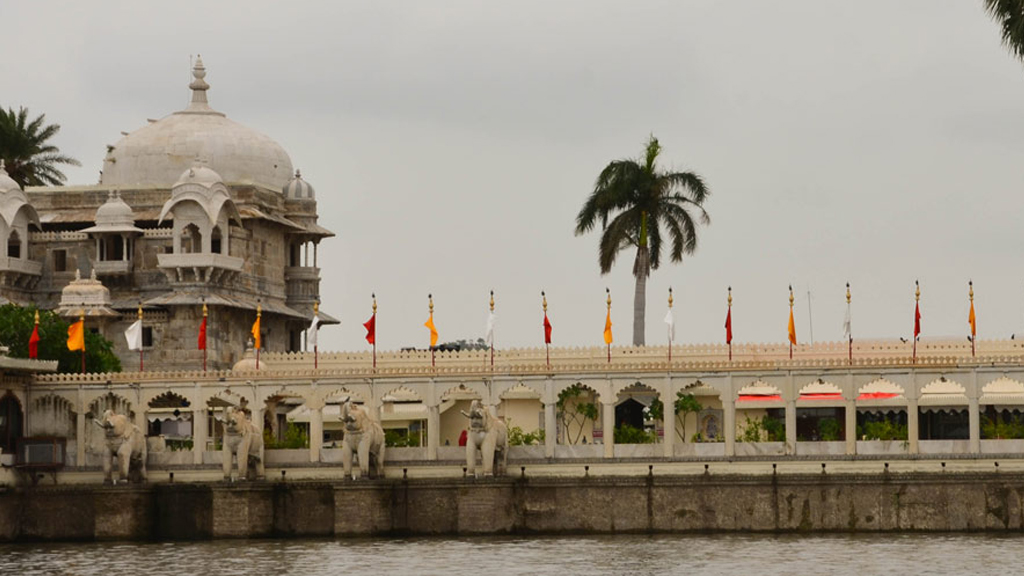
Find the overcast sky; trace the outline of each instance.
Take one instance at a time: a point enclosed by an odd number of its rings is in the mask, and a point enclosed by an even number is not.
[[[913,329],[913,280],[922,281],[923,336],[967,335],[967,281],[975,281],[980,338],[1002,338],[1024,331],[1024,232],[1024,65],[1010,57],[979,0],[608,2],[589,0],[490,2],[248,2],[1,2],[6,57],[0,59],[0,106],[26,106],[63,126],[54,143],[84,164],[68,171],[70,184],[95,184],[107,143],[188,104],[189,55],[203,54],[212,107],[278,141],[316,189],[321,223],[338,234],[320,246],[323,309],[343,321],[322,331],[322,349],[362,350],[372,291],[379,297],[378,344],[381,349],[426,345],[427,294],[433,292],[441,341],[483,336],[489,289],[496,290],[499,347],[542,345],[540,290],[547,290],[555,345],[601,345],[605,286],[612,290],[616,343],[630,342],[633,298],[632,254],[624,254],[610,275],[598,273],[597,234],[574,237],[574,217],[604,165],[616,158],[638,156],[651,132],[663,142],[663,167],[700,172],[710,187],[711,225],[701,230],[699,250],[680,265],[663,265],[648,282],[647,343],[664,344],[667,287],[675,288],[677,342],[723,342],[726,286],[733,285],[735,341],[785,342],[789,283],[797,290],[797,331],[801,342],[810,338],[807,292],[811,293],[814,340],[841,339],[845,282],[852,282],[854,337],[907,337]]]

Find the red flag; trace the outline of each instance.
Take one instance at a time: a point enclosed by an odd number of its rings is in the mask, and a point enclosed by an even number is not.
[[[920,326],[921,316],[919,303],[916,304],[915,315],[914,336],[915,340],[921,332],[921,324]]]
[[[374,313],[368,321],[363,324],[367,331],[366,339],[368,343],[373,344],[375,343],[375,320],[376,314]]]
[[[38,345],[40,338],[38,330],[38,324],[36,324],[30,337],[29,342],[29,358],[34,359],[38,358]]]
[[[551,343],[552,326],[551,324],[546,313],[545,312],[543,325],[544,327],[545,341],[546,345]]]
[[[198,350],[207,350],[207,318],[204,316],[200,327],[198,339]]]
[[[731,306],[728,311],[727,316],[725,323],[726,333],[726,343],[730,345],[733,338],[732,332],[731,313]]]

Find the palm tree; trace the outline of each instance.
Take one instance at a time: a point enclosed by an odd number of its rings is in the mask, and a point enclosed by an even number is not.
[[[56,167],[61,164],[76,166],[81,166],[80,162],[72,157],[61,154],[58,148],[46,142],[60,131],[60,125],[54,124],[44,125],[46,115],[42,114],[29,122],[27,109],[21,106],[16,114],[12,107],[7,110],[0,108],[0,158],[4,161],[6,170],[12,179],[22,186],[62,185],[67,177]]]
[[[1012,54],[1017,58],[1024,59],[1024,0],[985,0],[985,7],[990,16],[1001,26],[1003,43],[1007,46]]]
[[[606,166],[598,177],[593,191],[576,217],[576,235],[581,235],[593,229],[599,220],[603,230],[599,246],[599,265],[603,275],[611,270],[619,251],[636,247],[633,271],[635,282],[633,345],[640,346],[645,344],[645,297],[646,281],[652,269],[657,269],[661,262],[663,226],[671,240],[671,261],[681,262],[684,254],[691,254],[697,249],[697,224],[693,214],[705,225],[711,222],[702,205],[710,193],[702,179],[693,172],[659,172],[656,161],[662,149],[657,139],[652,135],[647,143],[644,157],[637,160],[627,159],[613,161]]]

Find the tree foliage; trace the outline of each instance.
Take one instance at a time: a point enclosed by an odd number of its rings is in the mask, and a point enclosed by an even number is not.
[[[1013,56],[1019,59],[1024,59],[1024,0],[985,0],[985,7],[987,12],[1000,26],[1003,44],[1009,49]]]
[[[672,262],[681,262],[685,254],[692,254],[697,248],[697,225],[711,223],[703,205],[710,192],[701,177],[692,172],[662,172],[656,162],[662,149],[657,139],[652,135],[647,143],[644,156],[638,159],[621,159],[609,163],[598,176],[593,191],[576,217],[575,235],[587,233],[600,224],[602,230],[598,254],[602,274],[609,273],[620,251],[636,248],[633,271],[636,282],[633,345],[644,346],[644,322],[646,278],[661,265],[663,243],[670,243],[669,256]]]
[[[30,120],[27,108],[21,107],[16,113],[12,107],[5,110],[0,107],[0,159],[4,160],[6,171],[22,188],[29,186],[60,185],[65,182],[67,176],[59,169],[59,165],[81,166],[80,162],[72,157],[62,154],[56,146],[47,142],[59,132],[60,124],[45,124],[45,113]]]
[[[682,391],[677,391],[677,397],[673,404],[675,418],[681,427],[681,431],[677,429],[676,432],[677,436],[685,442],[686,422],[686,416],[691,413],[698,413],[705,408],[693,394]],[[648,414],[652,419],[664,422],[664,405],[660,398],[655,398],[648,408]]]
[[[569,444],[577,444],[582,437],[586,420],[596,421],[598,414],[598,409],[595,403],[590,400],[590,391],[578,383],[560,392],[556,405],[558,416],[564,435],[564,440]],[[573,427],[577,433],[572,435]]]
[[[68,322],[51,311],[40,311],[38,358],[42,360],[58,360],[58,372],[67,372],[76,373],[81,371],[81,352],[67,350],[67,336]],[[14,304],[0,305],[0,345],[9,347],[9,355],[13,357],[28,358],[29,354],[28,345],[34,324],[35,307],[20,307]],[[120,372],[122,368],[119,358],[113,353],[113,344],[101,335],[86,330],[85,336],[86,348],[86,372]]]

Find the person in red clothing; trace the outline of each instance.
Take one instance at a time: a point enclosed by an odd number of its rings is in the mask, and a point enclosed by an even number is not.
[[[461,433],[459,438],[458,445],[461,447],[465,447],[467,443],[468,438],[468,434],[467,430],[464,429]]]

